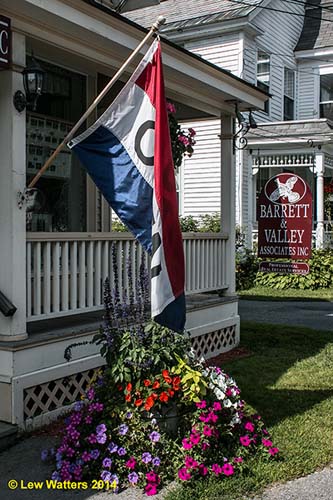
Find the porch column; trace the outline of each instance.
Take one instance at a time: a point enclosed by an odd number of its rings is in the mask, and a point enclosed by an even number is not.
[[[1,258],[0,273],[0,290],[18,309],[12,317],[6,317],[0,311],[0,341],[6,341],[21,340],[27,337],[26,330],[26,234],[25,209],[19,209],[17,201],[18,192],[23,190],[26,184],[26,157],[25,146],[26,142],[25,135],[26,131],[25,112],[19,113],[13,106],[13,96],[17,90],[23,90],[23,81],[21,72],[25,66],[25,38],[22,34],[12,33],[12,69],[0,71],[0,146],[1,156],[0,169],[1,173],[0,192],[0,254]]]
[[[316,186],[316,218],[317,222],[316,233],[316,248],[321,250],[324,246],[324,169],[325,171],[324,162],[324,153],[320,152],[316,152],[315,157]]]
[[[233,143],[232,139],[233,131],[233,120],[232,116],[226,115],[221,115],[221,137],[223,137],[221,149],[221,231],[227,233],[229,236],[226,246],[226,255],[224,261],[226,264],[225,269],[226,277],[226,281],[229,285],[225,295],[235,295],[236,288],[235,277],[235,219],[236,189],[235,156],[233,152]]]

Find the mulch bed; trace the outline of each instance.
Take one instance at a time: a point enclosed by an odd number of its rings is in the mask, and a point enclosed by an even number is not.
[[[237,347],[225,353],[222,353],[215,357],[211,358],[210,358],[206,361],[207,365],[213,366],[217,366],[222,367],[224,363],[243,358],[248,357],[253,355],[253,353],[244,347]]]

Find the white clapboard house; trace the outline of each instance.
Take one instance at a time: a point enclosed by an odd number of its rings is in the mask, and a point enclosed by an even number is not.
[[[165,0],[155,5],[123,14],[146,27],[157,14],[165,14],[169,21],[163,29],[163,35],[174,42],[235,75],[257,85],[271,94],[263,112],[256,112],[253,116],[258,126],[249,130],[246,136],[247,146],[236,153],[236,222],[246,233],[250,247],[257,228],[256,213],[256,200],[262,187],[270,177],[285,170],[296,172],[308,182],[314,199],[313,227],[316,246],[320,247],[329,242],[332,234],[331,214],[333,214],[332,195],[333,163],[333,110],[333,3],[327,0],[292,1],[276,0],[189,0],[182,2],[175,0]],[[194,156],[185,160],[180,179],[180,210],[182,215],[198,215],[220,211],[219,155],[224,143],[219,141],[219,122],[210,118],[206,120],[191,120],[190,125],[197,130],[197,143]]]
[[[0,149],[1,153],[0,214],[0,420],[27,428],[30,423],[42,423],[79,397],[103,361],[96,346],[87,344],[76,349],[70,362],[64,360],[64,350],[70,343],[90,340],[99,327],[102,308],[102,288],[106,276],[112,280],[111,247],[116,245],[120,272],[120,287],[126,287],[128,277],[124,262],[130,260],[133,272],[137,273],[142,251],[130,235],[110,232],[110,210],[76,159],[65,148],[36,185],[40,192],[38,210],[26,215],[26,203],[19,195],[41,166],[91,102],[146,34],[146,30],[120,15],[98,0],[0,0],[1,47],[0,60]],[[233,100],[239,101],[241,111],[264,108],[268,95],[253,85],[166,40],[162,40],[166,92],[169,99],[176,103],[184,119],[208,117],[213,118],[225,140],[220,157],[214,159],[216,182],[222,183],[221,200],[224,230],[215,234],[183,234],[186,263],[186,292],[188,299],[187,329],[191,332],[193,347],[205,357],[233,348],[239,342],[239,321],[234,273],[235,213],[235,159],[232,146],[234,109]],[[25,108],[22,70],[37,62],[44,72],[43,89],[35,108],[30,100]],[[106,106],[119,88],[119,84],[86,122],[88,126]],[[139,60],[139,55],[125,74],[125,81]]]

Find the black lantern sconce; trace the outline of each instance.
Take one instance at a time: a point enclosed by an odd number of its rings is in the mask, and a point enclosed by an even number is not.
[[[27,106],[31,108],[34,112],[36,109],[37,101],[42,92],[43,85],[45,72],[40,65],[32,55],[31,61],[22,72],[25,94],[19,90],[15,92],[13,100],[15,108],[18,112],[22,112]]]

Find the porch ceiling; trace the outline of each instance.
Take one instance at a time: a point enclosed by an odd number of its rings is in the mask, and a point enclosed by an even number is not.
[[[52,51],[60,50],[67,54],[69,58],[75,57],[76,65],[81,66],[83,72],[93,74],[100,71],[110,75],[114,73],[143,38],[146,30],[116,14],[104,12],[84,1],[69,0],[23,0],[1,0],[1,12],[12,19],[12,30],[21,32],[33,40],[32,45],[38,48],[46,44],[53,46]],[[181,103],[213,116],[220,116],[220,114],[234,114],[234,104],[230,101],[238,101],[240,110],[253,109],[262,109],[268,96],[257,88],[185,50],[165,40],[162,40],[163,59],[167,96]],[[41,55],[35,50],[36,56]],[[134,65],[128,71],[133,71]]]

